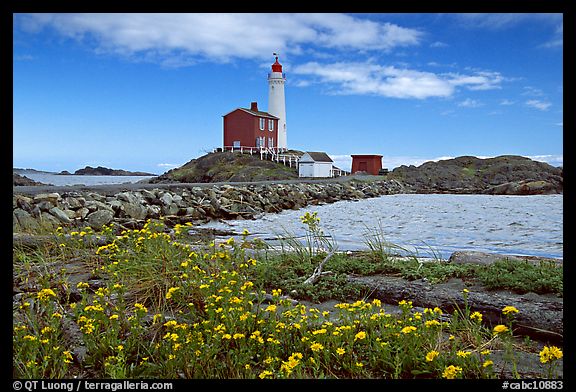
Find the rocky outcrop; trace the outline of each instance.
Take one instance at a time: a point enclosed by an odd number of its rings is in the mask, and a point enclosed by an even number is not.
[[[214,219],[253,219],[264,213],[273,213],[288,209],[297,209],[310,205],[331,203],[342,200],[357,200],[389,194],[404,193],[406,189],[398,182],[393,180],[387,181],[362,182],[353,180],[345,182],[252,184],[246,185],[224,185],[180,187],[167,189],[156,188],[117,192],[110,194],[91,191],[79,191],[42,193],[31,196],[20,194],[13,194],[13,225],[15,230],[31,228],[39,224],[58,225],[88,225],[97,230],[113,221],[135,227],[144,223],[146,219],[153,219],[164,217],[168,224],[191,222],[204,222]]]
[[[254,153],[254,155],[237,153],[223,152],[213,152],[192,160],[181,167],[173,169],[155,178],[149,180],[150,183],[199,183],[256,181],[298,179],[297,165],[293,162],[292,167],[276,162],[264,159],[262,160],[259,153]]]
[[[457,309],[463,310],[468,306],[472,312],[477,310],[484,315],[483,321],[491,326],[506,322],[501,310],[506,306],[513,306],[521,311],[515,315],[513,324],[516,334],[529,336],[537,339],[558,342],[563,342],[563,299],[549,295],[541,295],[530,293],[519,295],[509,291],[489,291],[479,286],[469,287],[469,292],[465,301],[463,293],[463,289],[468,287],[460,279],[453,279],[449,282],[433,284],[424,280],[409,281],[399,277],[380,275],[373,276],[349,276],[349,282],[361,285],[371,292],[371,296],[379,299],[385,303],[397,303],[402,300],[411,300],[416,307],[431,308],[438,307],[450,315]]]
[[[136,172],[128,171],[120,169],[113,169],[107,168],[100,166],[94,168],[90,166],[86,166],[85,168],[76,170],[73,175],[101,175],[124,176],[156,176],[156,174],[149,173],[137,171]],[[70,174],[67,172],[62,172],[59,174]]]
[[[563,192],[563,170],[543,162],[534,161],[526,157],[508,155],[492,158],[482,159],[471,156],[462,156],[457,158],[425,163],[418,167],[402,165],[391,172],[387,177],[396,179],[411,187],[417,193],[445,193],[523,195],[542,194],[555,194]]]
[[[33,180],[25,176],[20,175],[16,173],[13,173],[13,186],[33,186],[52,185],[50,184],[46,184],[39,182]]]

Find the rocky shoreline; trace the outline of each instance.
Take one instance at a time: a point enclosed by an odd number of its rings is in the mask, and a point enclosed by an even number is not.
[[[401,183],[395,180],[364,181],[353,180],[344,182],[293,182],[289,183],[215,184],[204,186],[179,184],[174,186],[164,187],[157,185],[151,188],[136,185],[131,189],[124,189],[117,186],[94,189],[56,191],[41,193],[31,190],[27,193],[14,187],[13,200],[13,227],[15,231],[33,228],[40,224],[52,226],[89,226],[96,229],[114,222],[133,228],[144,224],[147,219],[155,219],[163,217],[168,224],[192,222],[204,222],[217,219],[254,219],[264,213],[275,213],[288,209],[298,209],[311,205],[325,204],[345,200],[358,200],[391,194],[410,193]]]

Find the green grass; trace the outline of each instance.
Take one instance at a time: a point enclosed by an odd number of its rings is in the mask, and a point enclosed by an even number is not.
[[[502,259],[488,267],[478,269],[477,278],[485,287],[492,290],[503,289],[511,290],[521,294],[532,292],[540,294],[554,294],[559,296],[563,296],[563,269],[560,267],[548,262],[543,262],[538,265],[534,265],[528,262],[523,263]]]

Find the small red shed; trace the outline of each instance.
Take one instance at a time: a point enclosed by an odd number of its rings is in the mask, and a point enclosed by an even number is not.
[[[242,108],[238,108],[230,112],[223,116],[223,145],[224,151],[237,150],[249,148],[269,148],[273,149],[277,148],[278,132],[278,117],[272,115],[258,110],[257,102],[252,102],[250,109]]]
[[[352,155],[352,162],[351,173],[353,174],[357,172],[365,172],[374,175],[378,175],[380,170],[382,169],[382,155]]]

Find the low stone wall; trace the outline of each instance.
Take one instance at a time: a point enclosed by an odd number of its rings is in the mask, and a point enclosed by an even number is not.
[[[165,189],[161,188],[129,190],[108,194],[102,191],[81,191],[42,193],[31,196],[13,193],[13,227],[15,231],[33,228],[41,224],[55,226],[88,226],[97,229],[114,221],[134,228],[148,219],[163,217],[168,223],[205,222],[214,219],[253,219],[264,213],[275,213],[287,209],[299,209],[308,205],[330,203],[343,200],[357,200],[391,194],[404,193],[406,188],[399,182],[394,180],[369,182],[355,181],[345,182],[266,184],[197,186]]]

